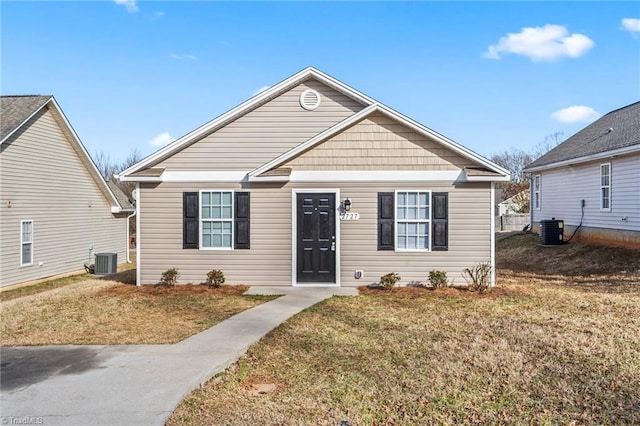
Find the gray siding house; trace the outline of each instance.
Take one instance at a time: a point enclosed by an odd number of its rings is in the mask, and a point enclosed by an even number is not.
[[[170,144],[120,174],[119,179],[137,182],[138,284],[157,283],[162,272],[171,267],[180,269],[180,283],[203,283],[209,270],[222,269],[229,283],[254,285],[333,286],[356,286],[377,282],[381,275],[394,271],[402,276],[401,284],[425,282],[431,269],[446,271],[450,280],[463,285],[462,270],[479,262],[494,262],[494,182],[508,180],[508,172],[475,153],[314,68],[306,68]]]
[[[132,205],[118,200],[115,185],[111,187],[105,182],[54,98],[50,96],[1,96],[0,102],[0,283],[1,287],[82,270],[84,263],[93,263],[93,254],[103,252],[117,253],[119,262],[126,261],[127,239],[127,215],[135,211]]]
[[[535,161],[524,170],[531,174],[531,220],[535,227],[541,220],[562,219],[565,223],[565,240],[582,224],[575,236],[576,241],[590,242],[640,248],[640,101],[608,113],[583,129]]]

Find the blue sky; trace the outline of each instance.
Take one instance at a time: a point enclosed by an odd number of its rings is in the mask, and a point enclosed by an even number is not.
[[[604,113],[640,100],[640,2],[188,2],[119,0],[94,2],[23,2],[5,1],[1,2],[1,94],[53,94],[91,154],[101,150],[120,160],[135,146],[145,156],[242,102],[264,87],[273,85],[307,66],[315,67],[400,112],[486,156],[514,147],[529,150],[558,130],[569,136]]]

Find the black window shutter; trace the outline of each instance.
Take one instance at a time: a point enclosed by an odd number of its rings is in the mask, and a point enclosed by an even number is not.
[[[235,194],[234,233],[235,235],[234,240],[234,249],[250,249],[250,192],[236,192]]]
[[[394,220],[395,198],[395,194],[392,192],[380,192],[378,195],[378,250],[394,250]]]
[[[199,197],[198,192],[183,192],[183,249],[199,249],[199,231],[198,216],[199,210]]]
[[[434,192],[432,195],[432,250],[437,251],[444,251],[448,250],[448,193],[444,192]]]

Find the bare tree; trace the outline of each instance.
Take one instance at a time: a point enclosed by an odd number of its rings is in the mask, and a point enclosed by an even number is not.
[[[94,152],[93,158],[94,162],[100,173],[105,180],[112,180],[113,174],[117,172],[118,167],[109,154],[101,150]]]
[[[509,170],[511,177],[510,182],[501,182],[496,186],[502,190],[502,200],[514,197],[514,204],[518,204],[522,206],[520,213],[525,213],[529,212],[529,197],[522,192],[529,189],[529,178],[523,170],[536,159],[557,146],[566,139],[565,133],[561,131],[557,131],[544,137],[546,138],[530,151],[513,148],[498,154],[494,154],[490,159],[495,163]]]

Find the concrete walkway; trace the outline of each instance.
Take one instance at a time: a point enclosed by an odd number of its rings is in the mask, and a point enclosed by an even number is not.
[[[77,346],[60,346],[1,348],[0,419],[2,424],[89,425],[162,425],[184,396],[233,363],[264,335],[287,319],[305,309],[333,295],[358,295],[355,288],[330,288],[252,287],[246,294],[284,294],[284,296],[238,314],[205,331],[173,345]]]

